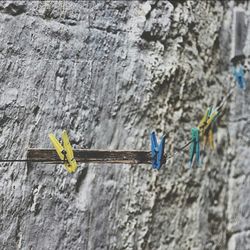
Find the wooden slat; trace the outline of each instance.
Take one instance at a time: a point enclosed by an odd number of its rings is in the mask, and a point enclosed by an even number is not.
[[[74,156],[77,162],[81,163],[86,163],[90,162],[97,163],[114,163],[133,164],[144,163],[148,164],[151,163],[151,151],[134,151],[112,150],[114,151],[102,150],[81,149],[79,150],[74,150]],[[55,150],[53,149],[42,149],[35,148],[31,149],[28,149],[27,156],[28,161],[45,161],[52,162],[56,163],[61,162]]]

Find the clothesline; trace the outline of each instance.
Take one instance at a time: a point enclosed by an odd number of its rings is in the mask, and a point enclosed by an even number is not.
[[[145,163],[147,164],[152,162],[152,157],[150,151],[136,150],[129,151],[119,150],[102,150],[80,149],[74,149],[74,156],[77,162],[82,163],[80,162],[109,163],[113,163],[134,164]],[[7,162],[24,162],[29,163],[36,162],[49,163],[54,164],[65,163],[65,160],[60,159],[55,149],[28,149],[27,155],[27,159],[0,159],[0,163]],[[162,161],[163,164],[167,162],[178,154],[184,151],[189,145],[193,143],[193,138],[180,147],[175,147],[173,154],[164,154]],[[218,105],[213,111],[220,112],[225,104],[228,100],[232,94],[235,87],[232,87],[227,93],[225,97],[220,101]],[[206,124],[202,125],[201,130],[203,130]],[[204,129],[203,133],[207,133]],[[209,129],[209,127],[206,128]]]
[[[222,109],[224,105],[230,97],[232,94],[235,87],[234,85],[228,92],[224,98],[220,101],[218,105],[215,109],[215,111],[216,111],[220,112]],[[185,145],[180,148],[176,148],[176,152],[175,152],[168,156],[166,160],[168,160],[172,158],[177,154],[181,152],[189,146],[193,141],[194,140],[189,140]],[[205,130],[204,133],[206,132]]]

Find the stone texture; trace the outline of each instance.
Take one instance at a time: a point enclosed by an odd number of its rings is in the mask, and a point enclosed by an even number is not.
[[[191,128],[197,125],[208,105],[216,105],[233,83],[229,70],[230,42],[233,2],[215,1],[153,1],[0,1],[0,151],[1,158],[24,158],[28,147],[50,147],[48,133],[53,132],[59,137],[64,128],[68,131],[72,142],[76,148],[134,149],[149,149],[149,132],[154,129],[160,134],[167,133],[167,152],[173,152],[174,148],[184,144],[189,139]],[[125,249],[194,250],[249,249],[248,179],[249,145],[248,90],[242,94],[236,89],[224,116],[219,120],[216,140],[217,152],[207,151],[202,168],[188,169],[188,150],[168,162],[159,172],[153,170],[147,165],[104,165],[82,164],[74,175],[68,174],[61,165],[1,163],[0,174],[0,249]],[[247,1],[242,4],[245,9],[250,9]]]

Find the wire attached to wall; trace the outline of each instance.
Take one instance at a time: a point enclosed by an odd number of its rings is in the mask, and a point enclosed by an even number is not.
[[[85,153],[88,153],[88,150],[84,151],[83,154],[85,154],[85,158],[86,162],[101,162],[102,157],[103,157],[103,162],[107,162],[107,156],[114,154],[113,155],[108,161],[110,163],[118,163],[116,162],[125,163],[131,163],[133,160],[132,158],[134,157],[134,163],[148,163],[150,158],[150,151],[114,151],[111,150],[103,151],[102,152],[104,156],[101,156],[96,160],[93,155],[100,153],[100,150],[92,150],[92,156],[88,158]],[[221,115],[221,111],[222,109],[229,99],[233,92],[234,86],[227,93],[225,97],[221,99],[217,106],[210,115],[210,120],[208,119],[201,124],[199,124],[198,128],[201,134],[206,134],[212,124],[217,116]],[[48,164],[62,163],[67,164],[67,162],[63,161],[60,157],[55,159],[55,154],[51,155],[52,159],[48,159],[48,154],[43,160],[43,150],[37,149],[42,155],[37,158],[17,159],[0,159],[1,163],[5,162],[9,163],[18,162],[32,163],[33,162],[40,162]],[[173,158],[177,155],[185,151],[185,149],[194,143],[194,139],[192,139],[180,147],[176,147],[171,155],[166,154],[161,156],[155,164],[158,166],[154,168],[160,169],[161,165],[165,163],[166,164],[169,160]],[[151,154],[155,149],[155,156],[152,156],[152,160],[157,158],[153,158],[158,156],[158,152],[157,150],[161,148],[154,148],[160,146],[156,144],[152,150],[151,148]],[[118,156],[119,152],[124,155],[121,160],[121,156]],[[62,144],[59,151],[65,149]],[[71,151],[71,144],[69,148]],[[36,151],[34,148],[32,152]],[[164,147],[162,151],[164,153]],[[67,144],[69,143],[67,139]],[[76,149],[72,151],[77,151]],[[165,139],[164,142],[165,145]]]

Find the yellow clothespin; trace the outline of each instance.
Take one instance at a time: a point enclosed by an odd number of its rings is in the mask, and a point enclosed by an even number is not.
[[[216,111],[212,111],[212,107],[208,108],[205,114],[199,124],[198,127],[200,129],[201,135],[203,139],[204,147],[206,146],[207,142],[208,142],[212,150],[213,149],[214,151],[214,144],[213,127],[213,123],[216,119],[219,114],[219,112],[215,110]]]
[[[76,171],[77,167],[77,163],[75,159],[74,158],[73,149],[69,141],[69,138],[65,130],[64,130],[62,134],[62,138],[63,144],[62,146],[61,144],[53,134],[49,134],[49,137],[52,144],[54,146],[57,153],[59,157],[64,163],[65,167],[69,173],[72,173]]]

